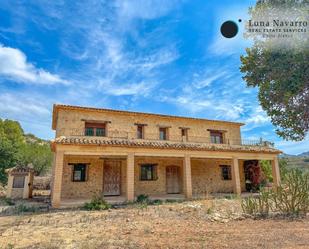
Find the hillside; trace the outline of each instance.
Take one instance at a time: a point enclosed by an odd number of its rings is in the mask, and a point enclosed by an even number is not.
[[[304,152],[300,154],[296,155],[291,155],[285,154],[281,155],[281,158],[287,161],[289,167],[292,168],[300,168],[298,169],[309,171],[309,150],[308,152]]]
[[[0,147],[1,151],[0,162],[0,183],[6,184],[7,178],[6,169],[13,167],[17,165],[25,165],[32,164],[36,175],[43,175],[49,172],[51,167],[52,157],[50,146],[50,142],[46,140],[41,139],[32,134],[25,134],[23,129],[19,122],[17,121],[6,119],[0,119]]]

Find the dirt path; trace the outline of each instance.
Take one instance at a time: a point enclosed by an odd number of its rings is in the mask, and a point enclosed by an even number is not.
[[[293,221],[287,220],[255,220],[249,219],[212,222],[208,218],[209,211],[198,206],[198,208],[182,204],[172,204],[170,205],[152,206],[144,209],[136,208],[130,208],[106,211],[96,211],[92,212],[82,211],[71,211],[20,216],[0,217],[0,248],[129,248],[273,248],[309,248],[309,219]]]

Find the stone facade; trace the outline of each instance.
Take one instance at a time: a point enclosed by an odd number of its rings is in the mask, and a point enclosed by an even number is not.
[[[104,160],[98,157],[84,156],[64,156],[64,162],[61,198],[65,199],[76,198],[87,198],[89,199],[94,196],[103,196],[103,186]],[[175,166],[179,167],[180,171],[179,177],[180,193],[184,193],[183,188],[183,159],[179,158],[167,158],[145,157],[136,157],[134,163],[134,193],[136,197],[141,194],[152,195],[163,195],[167,194],[166,187],[166,166]],[[193,159],[191,163],[192,190],[194,195],[202,196],[208,194],[219,192],[224,193],[233,193],[233,184],[232,180],[222,180],[220,165],[231,165],[231,160],[217,159]],[[157,180],[145,181],[140,180],[140,174],[141,164],[157,164]],[[84,182],[73,182],[72,180],[73,168],[72,163],[87,163],[87,180]],[[120,158],[118,159],[112,159],[121,161],[121,195],[126,196],[126,160]],[[243,161],[240,161],[239,165],[240,169],[240,177],[243,192],[245,189],[245,184],[243,166]]]
[[[188,140],[194,142],[210,142],[210,129],[224,131],[224,139],[226,142],[235,143],[241,139],[240,130],[240,125],[242,124],[237,123],[218,121],[174,117],[146,114],[137,114],[125,112],[119,112],[107,111],[105,112],[85,110],[73,110],[59,109],[57,116],[56,137],[75,135],[80,135],[84,133],[85,124],[86,120],[99,120],[106,121],[107,136],[123,137],[128,136],[128,138],[136,138],[136,123],[147,124],[144,127],[144,135],[145,139],[155,140],[159,139],[159,127],[168,127],[168,134],[169,140],[176,141],[182,141],[181,131],[179,127],[188,127]]]
[[[155,196],[167,194],[167,166],[177,166],[179,173],[179,193],[188,198],[219,192],[240,194],[245,188],[245,179],[243,166],[244,160],[272,160],[273,172],[276,186],[280,181],[277,159],[279,151],[266,145],[262,147],[256,146],[243,146],[237,143],[241,138],[240,129],[241,123],[228,122],[132,112],[117,111],[102,109],[86,108],[60,105],[54,106],[52,127],[56,132],[56,138],[52,145],[52,149],[54,153],[54,161],[52,173],[52,207],[60,207],[62,200],[70,199],[90,199],[94,196],[103,196],[104,181],[104,161],[109,160],[117,160],[121,162],[120,195],[125,199],[131,201],[140,194]],[[93,123],[106,123],[106,137],[84,136],[86,122]],[[83,163],[87,164],[86,182],[72,182],[72,164]],[[156,164],[157,178],[153,180],[140,180],[141,164]],[[217,130],[223,134],[223,144],[212,144],[210,140],[210,130]],[[222,180],[220,165],[231,165],[232,180]],[[167,128],[167,141],[159,140],[159,127]],[[137,124],[143,124],[144,139],[137,139]],[[186,128],[188,140],[184,140],[180,128]]]
[[[65,156],[64,160],[64,164],[62,182],[62,187],[61,198],[91,198],[94,196],[103,196],[103,184],[104,164],[104,160],[98,157],[84,156]],[[87,176],[85,182],[76,182],[72,181],[73,168],[72,163],[87,163]],[[126,191],[126,161],[120,158],[121,159],[117,159],[121,162],[121,195],[125,195]]]
[[[141,157],[137,157],[135,161],[135,175],[134,179],[135,191],[135,195],[145,194],[150,195],[162,195],[167,194],[166,187],[166,166],[178,166],[180,170],[179,179],[180,189],[180,193],[184,192],[182,191],[183,161],[182,159],[162,158]],[[157,164],[157,180],[149,181],[140,181],[140,174],[141,164],[145,164],[143,163]]]

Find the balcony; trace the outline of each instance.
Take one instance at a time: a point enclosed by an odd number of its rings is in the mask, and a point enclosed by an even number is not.
[[[181,143],[196,144],[216,144],[211,141],[210,137],[204,136],[192,136],[182,137],[181,134],[177,135],[172,135],[170,134],[167,136],[168,140],[159,140],[159,133],[150,133],[144,132],[144,139],[137,139],[137,132],[130,132],[114,130],[108,130],[105,136],[92,136],[86,135],[88,132],[80,129],[61,129],[57,132],[57,136],[74,137],[80,137],[107,138],[112,139],[140,141],[163,141],[161,142],[167,141]],[[262,147],[266,147],[273,148],[274,144],[261,138],[258,140],[236,139],[224,139],[223,145],[232,145],[245,146]]]

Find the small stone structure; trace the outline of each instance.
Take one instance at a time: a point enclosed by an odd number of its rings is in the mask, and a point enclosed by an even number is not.
[[[34,169],[30,166],[32,165],[24,166],[19,166],[19,165],[14,167],[7,170],[6,171],[8,174],[8,178],[7,195],[5,195],[9,198],[18,199],[25,199],[32,198],[33,181]]]

